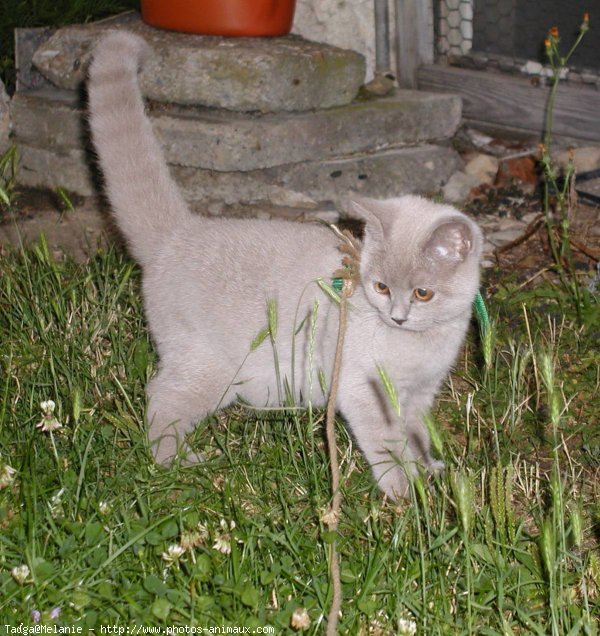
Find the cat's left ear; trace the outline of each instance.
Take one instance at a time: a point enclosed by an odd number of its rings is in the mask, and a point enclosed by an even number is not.
[[[449,264],[458,264],[466,260],[469,255],[473,250],[478,239],[470,225],[461,219],[451,219],[440,224],[433,230],[423,247],[423,251],[426,257],[432,261]]]
[[[364,197],[350,196],[343,203],[344,210],[350,217],[365,221],[365,237],[372,239],[377,242],[382,241],[386,230],[387,218],[385,207],[381,201]]]

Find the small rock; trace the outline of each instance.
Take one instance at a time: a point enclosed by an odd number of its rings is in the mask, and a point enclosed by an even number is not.
[[[509,243],[510,243],[520,237],[523,233],[523,227],[518,227],[520,228],[515,228],[503,230],[490,234],[486,237],[489,242],[496,247],[500,247]]]
[[[499,165],[498,158],[482,153],[474,156],[466,165],[464,171],[469,175],[477,177],[479,185],[480,183],[492,184],[495,180]]]
[[[477,130],[473,129],[467,129],[466,133],[469,138],[474,145],[479,147],[483,147],[491,144],[494,140],[493,138]]]
[[[498,226],[498,230],[502,231],[515,229],[516,230],[524,231],[526,224],[521,220],[517,220],[513,218],[504,218],[500,220]]]
[[[276,206],[289,207],[313,210],[318,206],[315,200],[299,192],[276,187],[273,187],[269,194],[269,199],[270,203]]]
[[[476,176],[467,174],[461,171],[454,173],[443,187],[442,190],[444,198],[447,202],[454,203],[460,203],[466,201],[472,189],[480,183]]]
[[[557,165],[564,168],[572,157],[576,172],[579,173],[600,169],[600,146],[588,146],[570,150],[558,152],[551,157]]]
[[[531,212],[524,215],[523,216],[521,220],[526,224],[528,225],[532,222],[539,216],[539,212]]]
[[[209,204],[206,208],[208,215],[213,216],[221,216],[223,213],[224,206],[223,202],[219,201],[214,201]]]
[[[543,69],[543,67],[541,63],[529,60],[519,69],[523,73],[534,75],[540,75]]]
[[[499,185],[503,185],[515,179],[525,183],[537,183],[539,179],[539,173],[536,158],[530,155],[523,157],[518,157],[501,162],[498,172],[496,183]]]
[[[376,72],[375,78],[364,86],[364,91],[370,95],[382,97],[391,94],[394,90],[394,80],[390,77]]]

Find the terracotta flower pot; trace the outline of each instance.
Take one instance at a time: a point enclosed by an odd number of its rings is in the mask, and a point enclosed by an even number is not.
[[[152,26],[179,31],[202,34],[230,36],[274,36],[286,34],[291,30],[296,0],[141,0],[141,11],[143,20]]]

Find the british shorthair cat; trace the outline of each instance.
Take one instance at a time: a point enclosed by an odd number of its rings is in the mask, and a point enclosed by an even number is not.
[[[147,321],[159,358],[159,369],[147,386],[147,415],[149,438],[157,462],[166,463],[187,452],[184,436],[207,414],[240,398],[258,407],[279,405],[280,394],[271,346],[268,339],[249,354],[251,343],[267,324],[267,307],[270,302],[277,309],[277,346],[280,377],[292,378],[297,400],[322,405],[326,398],[317,390],[319,369],[330,379],[334,357],[339,310],[316,282],[330,279],[341,263],[338,238],[328,226],[250,219],[207,218],[191,213],[172,179],[146,113],[136,74],[149,50],[142,38],[125,32],[110,32],[98,43],[89,72],[88,91],[91,133],[105,182],[105,189],[119,227],[143,271],[143,296]],[[369,463],[378,486],[393,500],[408,494],[408,476],[416,471],[417,464],[432,472],[443,466],[431,457],[429,433],[423,421],[439,388],[457,356],[469,324],[473,300],[478,288],[482,236],[476,224],[456,209],[412,195],[388,200],[348,199],[347,213],[365,222],[364,237],[361,244],[360,282],[350,300],[337,407]],[[390,405],[377,368],[383,367],[393,382],[399,398],[400,414]],[[319,302],[315,335],[311,344],[311,316],[315,301]]]

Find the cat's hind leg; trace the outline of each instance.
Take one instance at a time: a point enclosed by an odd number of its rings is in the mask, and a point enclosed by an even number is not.
[[[180,457],[188,463],[198,463],[202,458],[191,451],[185,440],[185,436],[192,431],[196,423],[215,409],[219,398],[215,397],[214,382],[207,382],[205,378],[182,377],[181,371],[172,373],[168,368],[163,368],[150,381],[147,388],[147,411],[148,437],[151,451],[156,462],[163,465],[170,465],[176,457]]]

